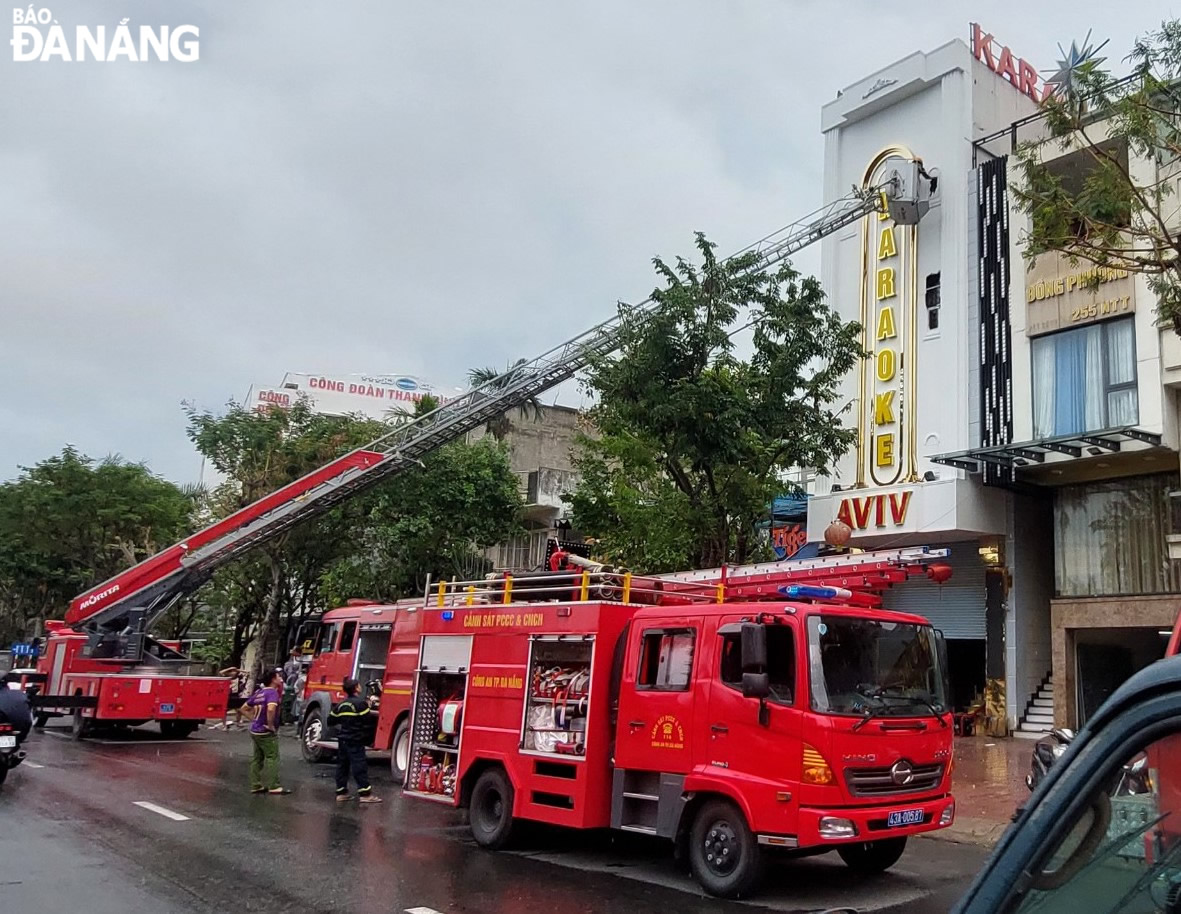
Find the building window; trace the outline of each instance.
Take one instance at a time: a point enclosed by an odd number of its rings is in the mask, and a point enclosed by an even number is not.
[[[1035,438],[1071,435],[1135,424],[1138,420],[1138,410],[1134,318],[1129,317],[1052,334],[1034,339],[1032,345],[1032,383]]]
[[[1166,536],[1170,532],[1168,494],[1178,486],[1175,472],[1060,488],[1056,494],[1054,517],[1056,588],[1058,596],[1098,596],[1167,593],[1181,590],[1180,564],[1169,560]]]
[[[933,331],[939,328],[939,311],[941,298],[940,289],[940,272],[930,274],[926,277],[925,302],[928,324],[928,330]]]

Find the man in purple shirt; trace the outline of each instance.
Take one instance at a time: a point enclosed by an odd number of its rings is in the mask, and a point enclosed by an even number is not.
[[[245,703],[255,711],[250,730],[253,746],[253,755],[250,767],[251,792],[278,795],[289,794],[289,790],[279,784],[279,747],[277,731],[281,698],[281,674],[279,670],[272,668],[264,673],[260,687]]]

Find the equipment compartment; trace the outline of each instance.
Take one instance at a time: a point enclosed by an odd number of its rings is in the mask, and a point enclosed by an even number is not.
[[[407,791],[432,797],[453,799],[455,795],[456,774],[465,691],[467,682],[467,672],[430,672],[422,669],[419,673],[413,718],[413,741],[408,770]]]
[[[523,723],[521,747],[523,751],[562,756],[577,760],[584,758],[586,751],[586,727],[590,697],[590,679],[594,642],[593,636],[535,636],[531,642],[526,703]]]

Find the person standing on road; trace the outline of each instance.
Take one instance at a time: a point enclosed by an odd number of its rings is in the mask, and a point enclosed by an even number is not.
[[[292,649],[289,659],[283,666],[283,679],[288,690],[293,689],[297,679],[302,670],[302,651],[297,647]]]
[[[249,770],[252,793],[265,793],[273,795],[290,794],[289,790],[279,784],[279,755],[278,730],[281,699],[281,672],[273,667],[263,674],[262,685],[248,700],[246,705],[254,709],[254,717],[250,729],[253,746],[253,755]]]
[[[350,772],[357,785],[359,803],[381,803],[381,798],[373,795],[367,771],[366,749],[372,737],[376,715],[372,710],[368,701],[360,696],[360,682],[355,678],[347,676],[342,683],[346,698],[333,709],[329,716],[329,723],[337,728],[338,738],[336,781],[336,802],[343,802],[349,800],[348,783]]]

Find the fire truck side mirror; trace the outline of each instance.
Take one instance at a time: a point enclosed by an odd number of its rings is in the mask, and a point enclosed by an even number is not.
[[[765,625],[755,623],[743,623],[741,627],[741,660],[744,676],[749,673],[765,673],[767,664],[767,642]]]
[[[764,673],[743,673],[742,682],[742,690],[744,697],[764,699],[770,695],[769,674]]]

